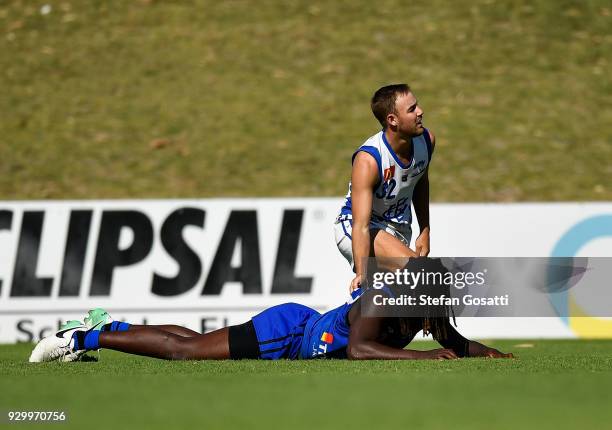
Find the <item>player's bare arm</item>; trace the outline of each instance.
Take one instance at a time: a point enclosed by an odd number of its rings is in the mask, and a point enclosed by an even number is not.
[[[349,341],[347,347],[347,358],[359,360],[374,359],[453,359],[465,357],[514,358],[511,353],[505,354],[495,349],[465,338],[453,326],[447,318],[444,323],[443,336],[435,339],[443,348],[424,351],[419,351],[394,347],[381,342],[381,335],[385,332],[384,325],[389,319],[383,316],[376,316],[381,309],[373,307],[366,310],[367,316],[363,316],[362,307],[374,306],[370,294],[374,294],[370,290],[361,298],[362,302],[353,306],[348,314],[350,327]],[[423,319],[417,317],[408,319],[416,324],[414,333],[423,329]],[[412,337],[399,339],[400,343],[409,344]]]
[[[420,234],[415,241],[415,252],[420,256],[428,256],[430,251],[430,235],[429,212],[429,177],[428,179],[429,166],[425,173],[415,187],[412,200],[414,207],[420,230]],[[435,146],[435,136],[428,130],[431,142],[432,152]]]
[[[379,340],[385,317],[366,317],[362,315],[361,309],[361,305],[354,305],[349,313],[350,331],[349,340],[347,348],[347,358],[355,360],[367,360],[372,359],[395,360],[438,359],[456,359],[458,357],[452,349],[447,349],[443,348],[426,351],[421,351],[391,347],[380,342]]]
[[[357,289],[362,280],[364,269],[363,263],[365,258],[370,256],[371,244],[369,225],[372,212],[372,206],[373,190],[377,183],[379,178],[378,167],[375,159],[370,155],[364,152],[360,152],[356,156],[353,164],[351,180],[351,188],[353,199],[353,217],[352,246],[354,258],[355,272],[356,276],[351,283],[351,290]]]
[[[351,292],[358,288],[363,279],[364,273],[364,258],[375,256],[381,259],[379,263],[384,267],[390,270],[403,267],[406,263],[408,258],[417,256],[417,254],[391,235],[381,230],[370,231],[370,221],[372,214],[372,207],[373,191],[379,180],[378,166],[373,157],[364,152],[360,152],[356,155],[353,165],[351,181],[351,188],[353,204],[352,213],[353,219],[352,246],[354,262],[355,277],[351,282],[350,288]]]

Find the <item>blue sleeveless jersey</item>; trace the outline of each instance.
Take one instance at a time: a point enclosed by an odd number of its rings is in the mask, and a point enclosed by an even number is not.
[[[361,294],[361,288],[351,293],[352,299],[345,304],[323,314],[317,315],[312,315],[308,320],[305,327],[300,350],[299,358],[303,359],[320,358],[347,358],[346,348],[348,344],[350,327],[349,329],[348,314],[352,306]]]
[[[322,314],[306,306],[295,303],[287,303],[271,307],[252,318],[257,338],[261,359],[275,360],[280,359],[301,359],[329,357],[346,358],[346,348],[348,344],[349,331],[348,314],[353,304],[362,293],[359,288],[351,294],[351,300],[339,307]]]

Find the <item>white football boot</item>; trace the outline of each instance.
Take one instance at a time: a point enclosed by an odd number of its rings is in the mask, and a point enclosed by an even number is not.
[[[65,362],[76,361],[86,352],[83,350],[74,350],[74,342],[71,336],[77,331],[87,331],[87,327],[82,323],[78,321],[70,321],[64,324],[56,334],[47,337],[40,340],[33,350],[28,362],[47,362],[57,360]]]

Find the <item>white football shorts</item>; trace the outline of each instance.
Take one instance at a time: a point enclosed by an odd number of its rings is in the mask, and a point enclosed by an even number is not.
[[[354,268],[354,262],[352,248],[352,218],[337,219],[334,225],[334,230],[336,243],[339,250],[353,268]],[[409,224],[400,224],[382,220],[376,220],[372,219],[370,222],[370,230],[382,230],[397,238],[408,247],[410,246],[412,231]]]

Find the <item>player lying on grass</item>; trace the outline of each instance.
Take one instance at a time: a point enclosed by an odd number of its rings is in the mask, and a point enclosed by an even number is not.
[[[56,360],[75,361],[86,351],[104,348],[139,355],[172,360],[242,359],[303,359],[323,357],[357,359],[455,359],[461,357],[511,358],[513,354],[507,354],[460,336],[447,317],[403,317],[365,316],[366,307],[360,303],[372,303],[372,295],[380,294],[382,290],[358,290],[346,304],[322,314],[306,306],[294,303],[287,303],[272,307],[253,317],[249,322],[203,334],[175,325],[133,325],[123,322],[113,321],[105,311],[98,309],[89,312],[83,323],[73,321],[54,335],[41,340],[31,354],[30,363]],[[420,331],[432,336],[444,348],[425,351],[404,349]]]

